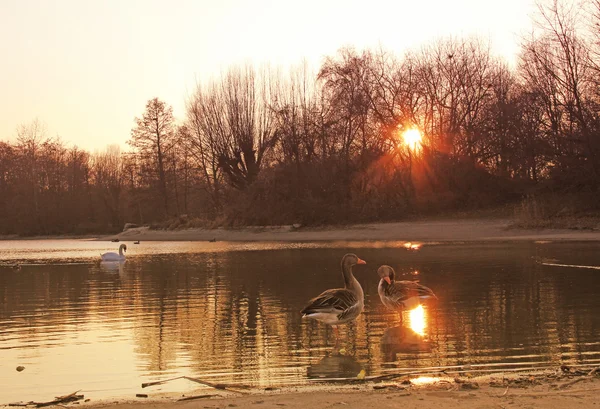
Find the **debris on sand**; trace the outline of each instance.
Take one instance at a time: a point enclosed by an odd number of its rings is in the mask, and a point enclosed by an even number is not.
[[[80,391],[77,391],[70,394],[56,397],[54,400],[45,402],[37,402],[31,401],[27,403],[21,403],[23,402],[15,403],[10,403],[9,406],[31,406],[42,407],[61,404],[65,403],[74,402],[84,399],[84,395],[80,395],[76,394]]]

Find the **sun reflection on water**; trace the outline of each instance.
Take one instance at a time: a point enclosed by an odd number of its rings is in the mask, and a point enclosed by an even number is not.
[[[422,305],[418,306],[409,312],[410,324],[411,329],[416,333],[424,337],[424,331],[426,326],[424,309]]]
[[[416,386],[425,385],[429,385],[434,384],[442,380],[442,378],[438,377],[424,376],[420,376],[410,380],[413,385],[418,385]]]
[[[420,243],[406,242],[405,244],[404,242],[404,246],[407,250],[411,250],[414,251],[418,250],[422,247],[422,243]]]

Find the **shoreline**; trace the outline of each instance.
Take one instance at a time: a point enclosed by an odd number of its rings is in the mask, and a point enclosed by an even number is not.
[[[318,227],[295,227],[291,225],[277,226],[260,226],[236,228],[217,228],[213,229],[197,228],[174,230],[153,230],[146,226],[134,228],[115,234],[76,234],[36,236],[0,235],[0,240],[53,240],[134,241],[216,241],[243,242],[307,242],[330,241],[374,241],[439,242],[524,241],[600,241],[600,229],[532,228],[514,227],[514,218],[461,218],[459,219],[442,219],[358,224],[339,226],[334,225]]]
[[[153,230],[146,226],[133,228],[114,234],[73,234],[37,236],[0,235],[0,240],[79,240],[108,241],[218,241],[241,242],[307,242],[330,241],[368,241],[447,242],[514,241],[534,241],[538,240],[557,241],[600,241],[600,224],[597,228],[589,229],[549,228],[545,227],[533,228],[515,227],[515,220],[511,218],[469,218],[437,219],[396,222],[366,223],[347,225],[334,225],[314,227],[296,227],[292,225],[276,226],[257,226],[234,228],[219,227],[214,229],[196,228],[173,230]]]
[[[290,387],[254,389],[238,392],[202,387],[184,394],[174,392],[144,391],[144,397],[120,398],[80,401],[82,406],[91,409],[108,407],[118,409],[137,409],[149,404],[155,409],[188,409],[203,408],[254,407],[262,409],[303,409],[307,407],[322,408],[343,407],[348,409],[414,407],[422,409],[457,408],[485,408],[530,407],[556,409],[576,406],[580,408],[599,408],[598,393],[600,389],[600,373],[597,369],[581,371],[569,368],[542,372],[526,372],[519,374],[502,372],[480,376],[452,376],[416,378],[403,377],[392,381],[363,381],[350,379],[342,384],[317,382],[313,385]]]
[[[276,226],[250,227],[235,229],[203,229],[199,228],[176,230],[151,230],[147,227],[132,228],[118,234],[96,237],[95,240],[146,241],[229,241],[250,242],[259,241],[270,242],[285,241],[289,242],[336,241],[423,241],[450,242],[539,240],[560,241],[600,241],[600,230],[549,229],[549,228],[536,229],[512,228],[513,219],[471,219],[464,219],[361,224],[345,226],[312,227]]]

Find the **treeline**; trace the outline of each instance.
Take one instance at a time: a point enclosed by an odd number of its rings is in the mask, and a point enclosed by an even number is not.
[[[276,224],[293,223],[311,224],[399,219],[414,214],[476,209],[521,201],[523,197],[552,191],[566,197],[588,195],[587,210],[597,208],[600,179],[600,0],[590,0],[582,8],[556,2],[541,7],[532,35],[523,42],[518,64],[514,69],[493,55],[488,44],[478,38],[448,39],[398,57],[382,50],[358,52],[347,48],[326,59],[315,76],[303,66],[285,73],[266,68],[234,67],[217,80],[199,85],[186,103],[186,119],[175,121],[170,105],[156,98],[149,101],[141,117],[136,118],[129,142],[131,152],[121,152],[116,146],[95,154],[67,147],[57,139],[47,137],[39,120],[19,127],[16,144],[0,142],[0,233],[42,234],[120,230],[125,222],[158,224],[163,226]],[[418,127],[424,138],[416,148],[402,142],[402,131]]]

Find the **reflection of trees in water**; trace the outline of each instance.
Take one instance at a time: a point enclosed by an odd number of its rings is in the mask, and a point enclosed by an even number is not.
[[[59,342],[68,343],[70,334],[95,326],[108,334],[114,329],[131,329],[141,371],[162,372],[184,367],[179,371],[231,382],[252,382],[261,384],[303,373],[305,367],[317,365],[328,350],[332,335],[330,327],[300,318],[299,310],[313,292],[341,285],[337,253],[333,250],[290,251],[153,256],[147,259],[130,259],[119,274],[105,270],[96,265],[44,266],[0,273],[0,319],[10,321],[9,326],[23,326],[18,335],[35,345],[44,343],[50,331],[62,332]],[[598,358],[598,346],[581,344],[596,342],[600,327],[599,280],[594,271],[576,271],[539,266],[531,256],[556,256],[556,249],[529,245],[522,248],[487,247],[480,251],[442,247],[429,254],[427,246],[410,256],[410,263],[390,250],[364,256],[366,260],[391,259],[390,264],[399,271],[419,269],[422,283],[431,286],[440,299],[437,303],[426,304],[428,348],[411,349],[401,342],[387,342],[399,320],[381,306],[376,290],[377,278],[373,273],[356,274],[366,290],[366,311],[351,325],[342,327],[341,335],[349,353],[371,373],[378,372],[382,366],[432,366],[520,360],[519,356],[531,355],[528,360],[546,360]],[[8,336],[0,333],[0,342]]]
[[[592,299],[592,292],[588,290],[588,296],[581,297],[582,280],[587,281],[591,288],[600,289],[598,281],[578,274],[577,278],[562,271],[553,273],[535,263],[531,256],[531,248],[526,246],[511,253],[500,269],[494,262],[494,257],[477,267],[480,275],[464,280],[459,267],[437,283],[437,292],[444,303],[431,311],[429,327],[433,349],[431,354],[424,354],[423,359],[434,365],[444,365],[496,361],[513,362],[521,360],[520,356],[526,356],[525,361],[559,361],[561,349],[581,348],[581,341],[592,337],[594,325],[597,331],[599,321],[597,315],[586,313],[584,308],[568,309],[570,304]],[[595,308],[600,308],[596,301]]]
[[[149,282],[155,290],[145,290],[158,294],[158,298],[177,299],[170,313],[168,305],[164,314],[170,318],[163,321],[163,326],[172,327],[159,333],[164,343],[167,338],[169,343],[189,354],[191,368],[197,373],[226,377],[228,381],[239,381],[238,373],[244,373],[245,378],[249,376],[257,381],[270,377],[267,371],[276,372],[277,368],[272,362],[285,360],[290,352],[286,341],[294,337],[288,334],[295,330],[289,320],[279,297],[275,297],[267,291],[263,280],[239,276],[236,271],[240,266],[235,258],[211,255],[211,270],[202,275],[190,277],[188,270],[162,283],[156,280]],[[148,370],[169,370],[169,362],[161,362],[159,366],[155,361],[161,355],[171,358],[171,365],[174,366],[172,354],[164,354],[164,349],[154,348],[150,342],[158,337],[151,332],[157,323],[135,331],[139,346],[137,351],[150,358]],[[152,307],[162,311],[168,303]],[[162,298],[160,288],[166,288],[166,295]],[[181,268],[186,263],[178,263],[174,268]],[[147,295],[144,303],[149,304]]]

